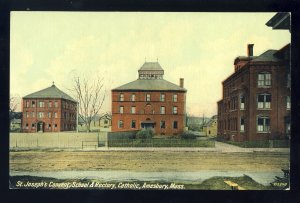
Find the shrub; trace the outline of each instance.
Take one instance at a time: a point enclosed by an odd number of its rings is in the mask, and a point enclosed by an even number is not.
[[[136,137],[138,139],[149,139],[153,138],[154,134],[153,130],[149,129],[144,129],[146,130],[141,130],[137,132]]]
[[[181,137],[183,139],[196,139],[197,135],[196,136],[193,132],[189,131],[185,131],[185,133],[184,131]]]

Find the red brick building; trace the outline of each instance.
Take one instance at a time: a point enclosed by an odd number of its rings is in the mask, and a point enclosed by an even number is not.
[[[121,86],[112,90],[112,131],[128,131],[144,129],[153,129],[156,135],[174,135],[182,133],[185,127],[186,101],[186,89],[183,87],[184,81],[181,77],[179,86],[163,79],[164,71],[158,62],[145,62],[142,67],[138,70],[139,78],[134,81]]]
[[[53,84],[53,85],[47,88],[23,97],[22,102],[22,109],[23,113],[22,124],[22,128],[23,132],[52,132],[67,131],[76,130],[76,126],[77,102],[72,98],[68,95],[60,90]]]
[[[223,98],[218,103],[218,136],[228,140],[240,141],[249,140],[283,139],[289,137],[290,131],[290,109],[291,105],[290,96],[290,43],[279,50],[268,50],[258,56],[253,56],[253,44],[249,44],[247,48],[248,52],[248,56],[243,56],[237,57],[234,61],[234,73],[227,78],[223,83]]]

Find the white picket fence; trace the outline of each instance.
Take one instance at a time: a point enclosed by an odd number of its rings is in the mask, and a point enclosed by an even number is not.
[[[97,143],[106,141],[107,137],[107,132],[95,132],[87,133],[65,132],[61,132],[59,133],[10,133],[10,149],[29,148],[29,149],[40,148],[38,149],[45,148],[78,148],[82,149],[85,144],[83,143]]]

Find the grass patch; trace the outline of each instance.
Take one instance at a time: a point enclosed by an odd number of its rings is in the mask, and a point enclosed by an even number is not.
[[[222,141],[222,142],[245,148],[289,148],[290,146],[290,140],[265,140],[261,141],[244,141],[240,142],[230,141]]]
[[[179,139],[175,139],[171,138],[173,139],[132,139],[114,140],[110,140],[108,143],[109,147],[213,147],[215,146],[215,142],[211,140],[199,140]]]

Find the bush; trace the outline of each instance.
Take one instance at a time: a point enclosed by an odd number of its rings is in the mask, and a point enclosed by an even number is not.
[[[184,131],[181,137],[183,139],[196,139],[197,135],[196,135],[192,132],[190,131],[186,131],[185,133]]]
[[[144,129],[146,130],[141,130],[137,132],[136,137],[138,139],[149,139],[153,138],[154,134],[153,130],[149,129]]]
[[[189,124],[188,127],[189,130],[196,131],[201,131],[201,127],[200,124]]]

